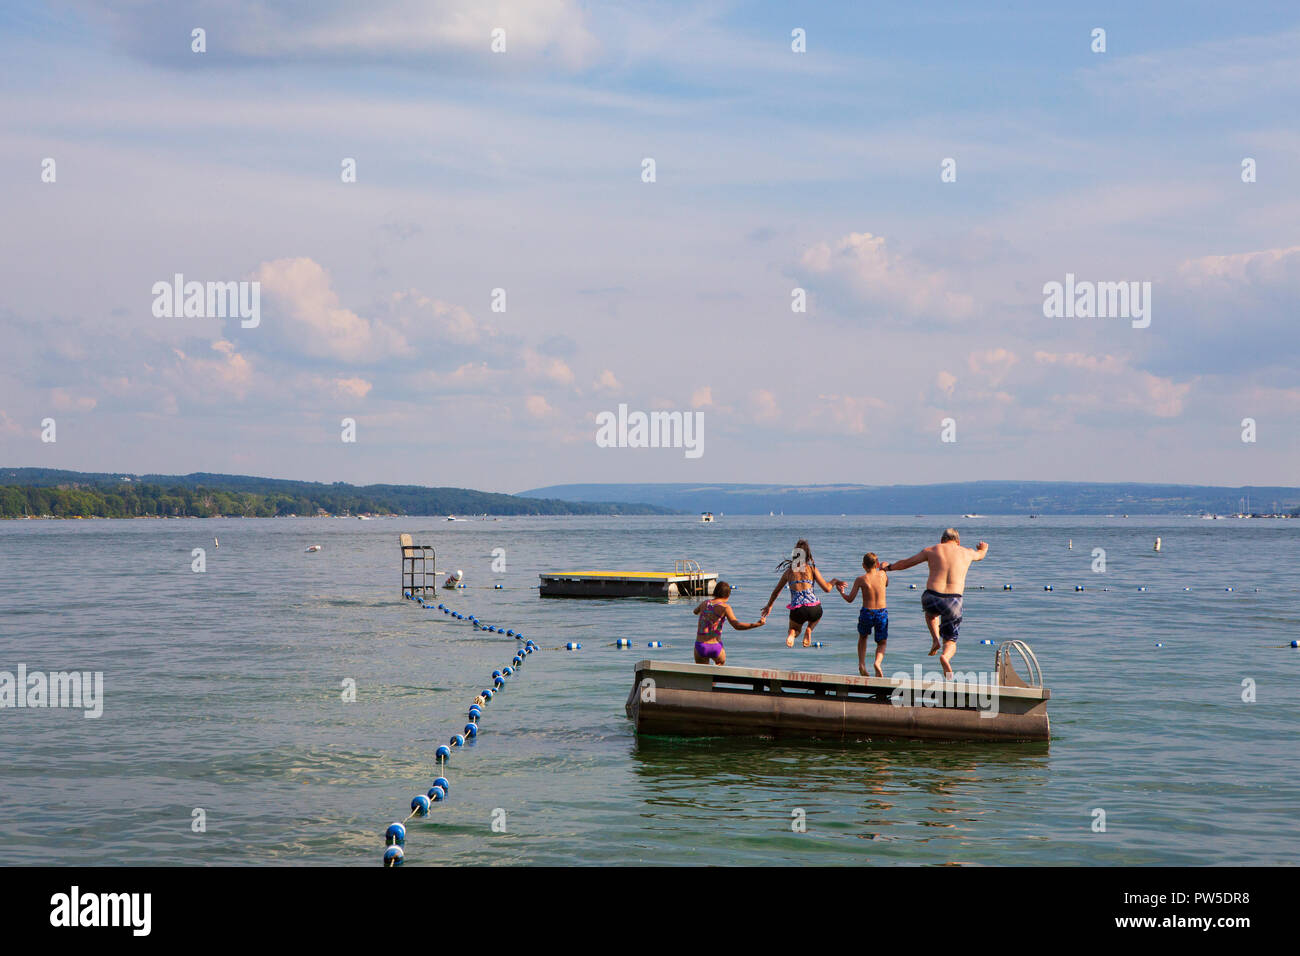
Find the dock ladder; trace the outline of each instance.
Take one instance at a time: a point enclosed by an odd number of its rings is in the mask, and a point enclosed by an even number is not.
[[[995,653],[995,671],[999,686],[1043,688],[1043,676],[1038,660],[1027,643],[1019,640],[1010,640],[999,644]],[[1026,683],[1017,672],[1012,662],[1010,650],[1015,650],[1026,668],[1030,683]]]
[[[704,595],[707,591],[704,577],[704,573],[699,563],[691,559],[677,559],[674,566],[674,575],[687,576],[686,593],[690,595]]]

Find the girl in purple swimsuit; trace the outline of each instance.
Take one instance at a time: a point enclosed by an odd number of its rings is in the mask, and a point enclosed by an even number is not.
[[[762,626],[764,622],[744,623],[738,620],[728,602],[731,591],[729,583],[718,581],[715,586],[712,598],[695,607],[694,613],[699,617],[696,642],[694,648],[694,659],[697,664],[711,663],[721,665],[726,663],[726,655],[720,638],[724,622],[730,622],[735,630],[746,630]]]

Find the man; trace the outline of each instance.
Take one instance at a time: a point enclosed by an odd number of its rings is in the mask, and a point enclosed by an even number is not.
[[[961,547],[958,530],[950,527],[944,531],[938,544],[924,549],[915,555],[897,562],[880,565],[883,571],[896,571],[909,568],[924,562],[929,569],[926,591],[922,594],[922,608],[932,639],[931,657],[942,649],[940,657],[945,679],[952,679],[951,659],[955,653],[959,627],[962,621],[963,594],[968,570],[971,562],[983,560],[988,551],[988,543],[980,541],[976,549]]]

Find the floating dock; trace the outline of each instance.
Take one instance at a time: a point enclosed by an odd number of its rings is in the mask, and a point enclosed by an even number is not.
[[[718,576],[710,573],[639,571],[627,572],[605,571],[592,571],[544,573],[540,575],[540,594],[544,597],[590,597],[595,598],[636,597],[667,598],[681,595],[706,596],[712,593]]]
[[[968,741],[1047,741],[1051,737],[1047,706],[1051,691],[1041,686],[1041,672],[1029,648],[1022,645],[1027,665],[1040,686],[1027,686],[1011,666],[1010,655],[1002,652],[1011,642],[998,648],[995,679],[981,683],[856,676],[642,660],[635,666],[635,681],[625,707],[639,734],[674,736],[758,736],[836,739],[902,739]]]

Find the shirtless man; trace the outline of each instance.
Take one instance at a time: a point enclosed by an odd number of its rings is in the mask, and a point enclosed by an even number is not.
[[[942,645],[941,663],[946,680],[952,677],[951,659],[955,653],[959,627],[962,621],[963,594],[968,570],[971,562],[983,560],[988,551],[988,543],[980,541],[976,549],[961,547],[958,530],[950,527],[944,531],[938,544],[924,549],[915,555],[897,562],[881,564],[881,571],[898,571],[923,563],[928,565],[929,572],[926,591],[922,594],[922,606],[927,626],[932,637],[931,656],[939,652]]]

